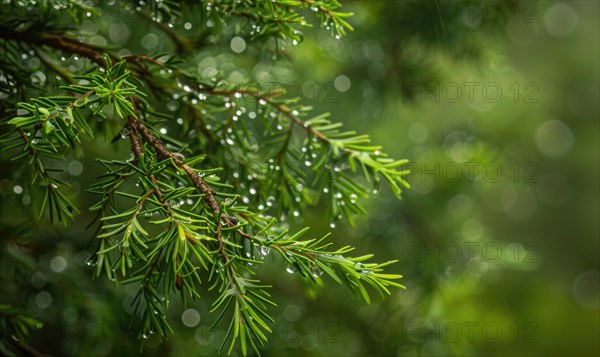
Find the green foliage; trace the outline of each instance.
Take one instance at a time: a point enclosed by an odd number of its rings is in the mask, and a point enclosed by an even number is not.
[[[142,340],[155,333],[165,339],[173,330],[166,315],[172,298],[178,296],[185,306],[213,289],[217,294],[212,310],[220,320],[230,320],[222,347],[230,354],[238,342],[244,356],[251,349],[258,353],[267,340],[273,320],[267,308],[273,305],[267,287],[256,276],[256,268],[269,255],[279,256],[289,270],[318,285],[323,275],[347,287],[364,302],[371,303],[370,291],[384,297],[402,276],[382,272],[394,260],[381,264],[370,262],[371,255],[349,257],[354,247],[333,248],[325,237],[306,238],[308,227],[292,233],[286,219],[302,215],[303,211],[321,201],[327,205],[332,227],[342,218],[353,225],[355,215],[367,213],[357,200],[378,192],[381,179],[387,182],[394,195],[400,199],[401,187],[406,187],[404,161],[391,159],[365,135],[339,129],[343,124],[330,121],[327,114],[313,114],[310,108],[286,97],[283,88],[269,88],[248,82],[241,86],[218,76],[206,79],[187,66],[184,53],[200,43],[181,38],[171,27],[185,12],[199,11],[199,26],[207,26],[210,20],[220,25],[204,29],[213,36],[232,36],[230,25],[250,42],[272,39],[279,54],[282,41],[295,44],[303,40],[299,28],[309,25],[305,13],[316,13],[316,21],[339,38],[351,29],[336,1],[238,1],[202,2],[196,6],[164,1],[135,10],[136,17],[153,23],[173,39],[181,58],[166,54],[119,54],[75,38],[62,27],[53,25],[48,33],[39,32],[26,12],[17,12],[0,25],[0,44],[10,52],[26,51],[67,84],[60,86],[59,95],[18,95],[15,101],[7,95],[32,89],[32,76],[19,76],[22,69],[14,52],[0,66],[3,81],[3,151],[14,153],[13,160],[33,167],[27,188],[38,192],[40,219],[48,214],[51,221],[76,220],[80,208],[96,210],[94,252],[88,263],[97,278],[105,277],[119,285],[133,284],[139,288],[133,302]],[[79,155],[91,155],[82,144],[82,140],[109,141],[115,145],[128,138],[131,158],[110,160],[97,157],[104,171],[87,190],[97,196],[96,205],[78,208],[63,189],[69,186],[47,167],[48,160],[64,159],[74,151]],[[85,5],[49,6],[38,9],[56,15],[63,10],[78,21],[103,14],[84,11]],[[75,74],[60,59],[68,52],[86,59]],[[7,3],[10,9],[36,9],[36,3]],[[118,2],[127,13],[133,8]]]
[[[4,339],[11,339],[16,342],[26,338],[29,334],[30,330],[37,329],[42,327],[42,323],[34,318],[28,316],[23,312],[9,305],[4,304],[0,304],[0,336]],[[4,350],[4,346],[0,346],[0,350]]]

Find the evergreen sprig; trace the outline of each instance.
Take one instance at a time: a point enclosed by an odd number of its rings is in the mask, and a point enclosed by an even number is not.
[[[14,342],[18,342],[26,338],[29,334],[30,330],[34,329],[38,329],[42,327],[42,322],[28,315],[22,311],[10,305],[4,304],[0,304],[0,336],[9,336]]]
[[[328,236],[306,239],[308,226],[294,233],[285,228],[288,215],[299,216],[307,207],[326,196],[331,221],[345,218],[351,225],[356,214],[366,213],[357,201],[378,189],[382,177],[399,199],[402,187],[406,187],[404,161],[390,159],[368,136],[341,130],[341,124],[330,121],[327,114],[315,115],[295,99],[286,99],[281,88],[267,90],[254,83],[241,87],[216,78],[209,81],[192,74],[178,58],[167,54],[118,54],[80,41],[57,29],[50,35],[17,26],[1,37],[2,44],[22,46],[42,58],[45,65],[69,84],[59,88],[64,94],[26,99],[9,108],[3,122],[11,128],[1,141],[3,149],[16,151],[15,160],[27,160],[36,170],[31,184],[40,184],[43,194],[41,215],[48,205],[51,219],[75,219],[76,207],[61,190],[66,185],[45,166],[46,159],[64,159],[73,148],[81,150],[81,134],[93,139],[100,131],[112,143],[128,139],[131,153],[130,159],[98,160],[105,171],[87,190],[99,197],[90,209],[97,212],[94,252],[87,265],[94,266],[94,277],[104,276],[118,284],[137,284],[139,290],[133,301],[142,340],[155,333],[165,339],[173,330],[167,318],[171,298],[178,295],[186,306],[207,290],[215,290],[218,296],[211,305],[218,317],[214,325],[229,320],[222,348],[231,353],[238,343],[244,356],[251,349],[258,353],[271,334],[268,307],[275,305],[267,291],[271,288],[257,279],[255,269],[269,253],[281,257],[287,270],[320,285],[323,275],[347,287],[367,304],[371,302],[370,290],[384,297],[391,287],[403,287],[397,281],[402,276],[382,272],[394,260],[379,264],[370,262],[372,255],[351,257],[352,247],[333,248]],[[315,12],[321,25],[341,37],[350,28],[336,1],[267,1],[263,2],[237,1],[200,2],[206,17],[216,16],[225,24],[231,16],[242,17],[253,24],[249,33],[252,38],[267,35],[294,42],[302,40],[296,26],[307,26],[304,10]],[[139,9],[125,8],[154,23],[171,38],[181,53],[190,43],[162,23],[184,15],[178,3],[165,1]],[[81,73],[69,74],[52,50],[76,54],[89,59]],[[359,171],[365,180],[361,184],[352,174]]]

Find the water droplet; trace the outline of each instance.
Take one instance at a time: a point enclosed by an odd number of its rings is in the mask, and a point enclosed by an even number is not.
[[[233,51],[237,53],[240,53],[244,51],[246,47],[246,43],[244,39],[241,37],[237,36],[231,39],[230,46]]]
[[[289,263],[286,267],[286,271],[291,274],[295,273],[297,270],[293,265],[289,265]]]
[[[259,98],[259,104],[262,105],[266,105],[267,103],[267,101],[261,98],[260,100]]]
[[[352,194],[351,193],[350,198],[351,203],[356,203],[356,202],[358,198],[356,194]]]
[[[270,207],[272,206],[274,201],[275,201],[275,198],[273,196],[269,196],[267,199],[266,204],[269,208]]]
[[[258,246],[258,251],[261,256],[267,256],[269,253],[271,248],[270,247],[260,246],[259,248]]]
[[[13,188],[13,192],[16,194],[20,194],[24,191],[23,190],[22,186],[18,185],[15,185]]]
[[[330,226],[330,228],[334,229],[336,226],[337,225],[333,222],[331,222],[329,226]]]
[[[173,158],[177,159],[177,160],[181,161],[185,160],[185,156],[183,154],[179,153],[173,153]]]
[[[121,138],[125,139],[126,138],[129,136],[129,130],[127,128],[123,128],[120,132],[120,134]]]
[[[320,278],[324,273],[317,265],[313,265],[312,267],[311,265],[311,273],[314,278]]]
[[[358,262],[354,265],[354,269],[358,270],[362,268],[362,263]]]
[[[167,109],[170,111],[176,111],[179,107],[179,103],[177,101],[173,100],[167,103]]]
[[[33,84],[36,84],[42,86],[46,83],[46,76],[43,72],[39,71],[38,71],[31,74],[30,79]]]
[[[310,167],[312,164],[312,162],[308,160],[306,160],[305,163],[306,166]]]

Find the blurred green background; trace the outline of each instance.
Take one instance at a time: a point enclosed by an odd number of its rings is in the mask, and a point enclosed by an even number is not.
[[[404,275],[405,290],[394,291],[391,297],[367,306],[332,281],[315,290],[292,278],[277,264],[265,264],[258,275],[273,286],[275,327],[264,355],[333,356],[507,356],[600,355],[599,134],[599,24],[600,6],[596,1],[473,2],[348,1],[343,10],[352,11],[355,31],[339,41],[321,29],[308,30],[301,46],[288,46],[277,62],[258,44],[244,42],[244,48],[224,36],[213,46],[195,53],[188,61],[198,67],[198,75],[209,77],[220,71],[230,82],[249,77],[262,84],[277,83],[318,111],[329,111],[349,128],[369,134],[395,158],[409,158],[411,188],[398,203],[385,187],[367,204],[369,215],[359,219],[355,230],[340,224],[333,230],[335,243],[356,245],[361,253],[375,253],[378,260],[399,259],[390,270]],[[32,334],[32,346],[54,355],[134,355],[140,350],[135,331],[129,328],[132,310],[129,306],[135,290],[115,287],[107,281],[92,281],[86,251],[92,232],[82,230],[92,217],[88,211],[65,233],[61,228],[37,223],[20,241],[20,249],[11,241],[30,213],[13,209],[15,201],[27,205],[32,200],[15,188],[13,172],[3,172],[0,187],[2,198],[2,275],[19,277],[2,285],[3,300],[23,307],[47,324]],[[211,295],[185,310],[173,305],[170,310],[177,334],[161,345],[154,338],[146,341],[145,355],[214,355],[220,344],[221,331],[207,331],[215,316],[208,315]],[[84,23],[88,42],[121,46],[121,54],[144,51],[172,51],[173,46],[146,23],[115,23],[109,12],[100,21]],[[90,157],[63,163],[73,182],[73,195],[80,194],[82,207],[93,198],[82,191],[100,172]],[[321,221],[322,207],[316,207],[297,223],[315,227],[315,234],[330,231],[329,222]],[[127,150],[126,142],[114,149],[107,144],[88,148],[94,155],[122,157]],[[11,260],[25,261],[28,269],[17,271]],[[179,27],[175,29],[190,38],[195,33]]]

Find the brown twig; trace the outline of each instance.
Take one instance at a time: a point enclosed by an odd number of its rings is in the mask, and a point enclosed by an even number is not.
[[[322,141],[329,142],[329,138],[328,138],[320,132],[309,126],[305,125],[305,121],[296,115],[294,113],[292,109],[285,105],[277,103],[273,98],[283,94],[283,91],[274,91],[269,93],[265,93],[259,90],[246,89],[232,90],[220,90],[208,87],[205,87],[199,91],[204,92],[214,95],[218,95],[232,97],[237,93],[255,98],[259,100],[263,100],[271,106],[291,120],[291,123],[295,123],[305,128],[309,132],[317,137]]]
[[[131,163],[135,165],[139,160],[140,156],[142,153],[142,148],[139,139],[139,135],[135,123],[135,119],[131,115],[128,119],[127,127],[129,134],[131,151],[133,152],[134,156],[133,162]]]
[[[141,212],[145,205],[146,200],[148,199],[150,195],[154,194],[156,190],[152,189],[148,191],[141,197],[137,207],[131,218],[127,224],[128,225],[130,225],[134,218]]]
[[[153,147],[159,161],[162,161],[170,158],[176,166],[186,173],[200,192],[204,194],[207,203],[216,218],[220,210],[219,205],[215,197],[215,191],[210,188],[204,181],[190,166],[185,163],[166,148],[163,143],[158,140],[140,120],[134,120],[135,126],[137,130],[148,143]]]
[[[40,34],[31,32],[15,31],[15,30],[3,27],[0,33],[0,38],[3,38],[7,40],[14,40],[39,45],[44,45],[59,49],[86,57],[95,62],[101,66],[104,66],[104,62],[102,54],[106,51],[104,49],[72,39],[60,34]],[[108,54],[115,63],[117,60],[116,56]]]
[[[233,288],[235,271],[229,264],[230,260],[223,242],[222,233],[222,224],[219,216],[220,210],[219,205],[215,197],[216,192],[210,188],[198,174],[189,166],[167,149],[163,143],[153,135],[143,122],[134,118],[130,118],[131,125],[153,148],[157,155],[159,161],[170,159],[176,167],[184,171],[191,180],[196,188],[203,194],[207,204],[212,211],[216,228],[216,235],[219,250],[224,260],[225,265],[229,265],[229,270],[231,278],[230,284]],[[158,187],[158,183],[152,175],[151,179],[155,187]],[[230,220],[226,217],[222,217],[225,224],[230,224]],[[160,192],[158,189],[157,194]]]

